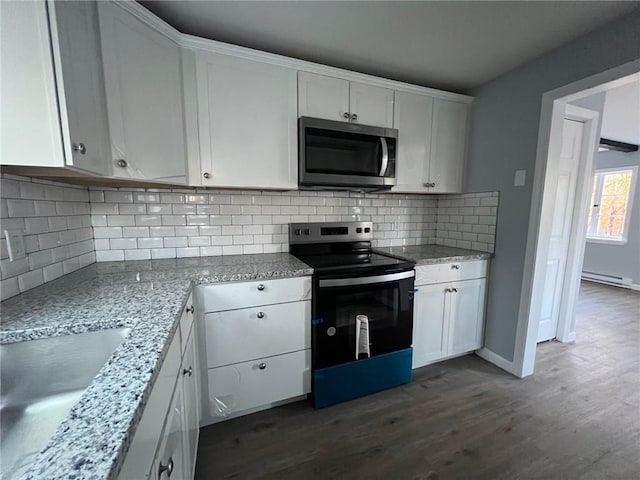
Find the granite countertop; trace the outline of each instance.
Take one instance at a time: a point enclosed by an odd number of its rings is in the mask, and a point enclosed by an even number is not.
[[[377,248],[378,252],[389,254],[407,259],[416,263],[416,266],[443,263],[471,260],[477,260],[488,259],[492,257],[492,253],[464,249],[440,245],[429,244],[425,245]]]
[[[312,275],[313,269],[289,254],[244,255],[143,261],[96,263],[5,301],[1,305],[0,344],[126,326],[134,328],[102,368],[45,447],[21,478],[28,479],[114,479],[120,469],[160,367],[175,333],[186,301],[193,285]]]

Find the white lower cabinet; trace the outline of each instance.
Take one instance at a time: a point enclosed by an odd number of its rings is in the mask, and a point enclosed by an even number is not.
[[[215,414],[226,416],[236,412],[240,412],[249,410],[285,399],[301,396],[309,392],[310,388],[311,357],[310,350],[306,349],[286,354],[263,358],[208,370],[210,408]]]
[[[187,459],[185,453],[186,436],[184,426],[184,405],[183,390],[179,385],[175,391],[172,404],[165,422],[165,431],[162,439],[150,473],[149,478],[154,480],[177,479],[187,478],[188,472]]]
[[[200,325],[205,351],[202,355],[209,370],[201,378],[207,385],[203,401],[203,425],[213,423],[246,414],[297,399],[310,392],[311,357],[310,353],[311,285],[310,276],[284,279],[228,283],[199,287],[200,303],[205,306],[204,320]],[[221,311],[211,311],[217,307]]]
[[[449,293],[449,332],[448,355],[456,355],[481,348],[482,344],[483,325],[486,279],[476,279],[454,283],[450,286],[453,291]]]
[[[442,268],[444,282],[430,283],[431,284],[419,283],[418,278],[436,279],[433,274],[436,266],[416,267],[416,291],[414,299],[413,355],[413,367],[415,368],[447,358],[476,350],[482,347],[486,278],[486,261],[477,261],[478,265],[464,268],[465,261],[456,264],[442,264],[436,268]],[[450,281],[450,270],[454,270],[456,275],[462,279]],[[483,278],[468,278],[478,274],[482,272]],[[421,268],[431,272],[420,272]],[[450,269],[455,265],[459,268]]]
[[[199,400],[199,374],[195,339],[196,329],[192,328],[193,320],[193,311],[190,297],[182,315],[179,328],[173,338],[137,427],[123,465],[118,476],[119,480],[194,479],[200,417]]]

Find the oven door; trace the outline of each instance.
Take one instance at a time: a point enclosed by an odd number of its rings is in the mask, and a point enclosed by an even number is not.
[[[299,159],[300,185],[310,187],[316,186],[367,187],[389,188],[395,184],[397,130],[304,117],[299,119]]]
[[[373,276],[349,278],[316,278],[314,297],[314,313],[312,323],[312,348],[313,368],[318,369],[357,360],[363,349],[358,347],[360,323],[356,317],[364,314],[368,319],[368,331],[369,341],[368,356],[375,356],[400,350],[411,347],[412,342],[414,270]]]

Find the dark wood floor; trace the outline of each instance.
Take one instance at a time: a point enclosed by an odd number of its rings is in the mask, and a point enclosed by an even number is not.
[[[204,428],[201,432],[196,478],[201,479],[512,479],[609,479],[632,480],[640,477],[640,293],[585,282],[582,287],[577,316],[577,340],[575,344],[545,343],[539,345],[535,375],[520,381],[475,356],[468,356],[415,370],[412,384],[322,410],[314,410],[304,401]]]

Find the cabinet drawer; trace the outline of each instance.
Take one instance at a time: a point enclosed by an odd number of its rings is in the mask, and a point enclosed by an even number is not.
[[[309,300],[311,296],[311,277],[297,277],[284,279],[226,283],[203,287],[203,304],[205,313],[264,305]]]
[[[311,349],[300,351],[212,369],[208,370],[209,398],[209,412],[212,417],[222,418],[243,411],[305,394],[310,391]]]
[[[487,273],[487,260],[474,260],[472,261],[466,261],[416,266],[415,269],[416,273],[415,284],[420,285],[449,282],[454,281],[481,278],[486,277]]]
[[[307,301],[279,304],[205,314],[207,362],[208,369],[264,357],[310,348],[310,331],[311,301]]]

